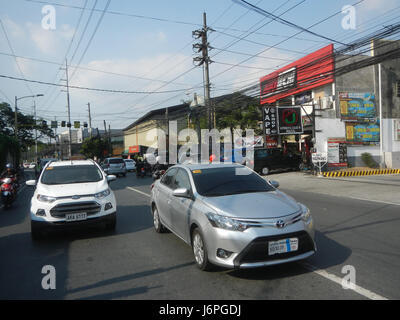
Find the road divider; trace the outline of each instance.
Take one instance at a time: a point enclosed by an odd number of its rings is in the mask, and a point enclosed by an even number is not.
[[[374,170],[368,170],[348,171],[344,171],[324,172],[323,175],[325,177],[339,177],[360,176],[378,175],[393,174],[400,174],[400,169],[376,169]]]

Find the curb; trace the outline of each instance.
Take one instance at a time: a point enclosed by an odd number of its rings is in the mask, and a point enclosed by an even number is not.
[[[374,170],[365,170],[359,171],[339,172],[340,171],[333,172],[327,172],[323,173],[324,178],[325,177],[338,177],[359,176],[379,175],[388,174],[400,174],[400,169],[378,169]]]

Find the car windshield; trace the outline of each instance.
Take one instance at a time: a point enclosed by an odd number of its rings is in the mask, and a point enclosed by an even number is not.
[[[41,183],[49,185],[66,184],[78,183],[95,182],[101,181],[103,177],[101,171],[94,165],[77,165],[73,166],[60,166],[48,167],[44,172],[41,179]]]
[[[110,158],[109,163],[112,164],[124,163],[124,160],[122,159],[111,159]]]
[[[266,192],[276,190],[262,178],[248,168],[232,167],[220,167],[218,168],[210,168],[198,170],[192,170],[192,174],[197,192],[201,195],[208,197],[230,195],[243,193],[262,192]]]

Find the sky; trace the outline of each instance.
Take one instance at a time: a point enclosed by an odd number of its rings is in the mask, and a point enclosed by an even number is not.
[[[192,31],[200,29],[203,22],[203,11],[207,16],[207,24],[216,31],[209,32],[209,42],[213,49],[209,52],[212,62],[210,68],[211,96],[219,96],[258,83],[259,78],[331,43],[331,41],[282,24],[239,4],[240,0],[167,0],[142,1],[134,0],[0,0],[0,75],[4,76],[55,84],[65,84],[66,75],[65,66],[67,60],[68,68],[69,86],[104,89],[115,92],[104,92],[70,88],[71,121],[88,122],[88,102],[91,107],[92,127],[102,129],[104,121],[114,129],[123,129],[150,110],[176,105],[193,98],[194,93],[203,95],[203,69],[195,66],[192,59],[197,55],[191,46],[199,41],[192,37]],[[248,0],[248,2],[293,23],[338,42],[347,43],[384,26],[400,22],[400,0]],[[64,88],[50,85],[23,81],[0,77],[0,100],[8,103],[14,108],[14,98],[41,94],[45,96],[18,100],[19,110],[27,114],[33,114],[33,105],[35,101],[38,117],[47,120],[68,121],[67,106],[67,96]],[[354,5],[354,27],[346,30],[342,23],[349,13],[340,12],[345,5]],[[46,5],[54,9],[55,19],[49,20]]]

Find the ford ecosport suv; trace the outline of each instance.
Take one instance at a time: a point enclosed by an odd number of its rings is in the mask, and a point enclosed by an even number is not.
[[[38,180],[29,180],[25,184],[36,187],[31,203],[30,213],[31,221],[31,230],[32,238],[36,239],[42,236],[45,230],[53,230],[65,227],[80,226],[100,222],[105,223],[109,229],[115,229],[116,221],[116,200],[113,192],[109,186],[109,182],[117,178],[112,175],[106,175],[99,165],[93,161],[89,160],[75,160],[73,161],[59,161],[47,163],[42,172]]]

